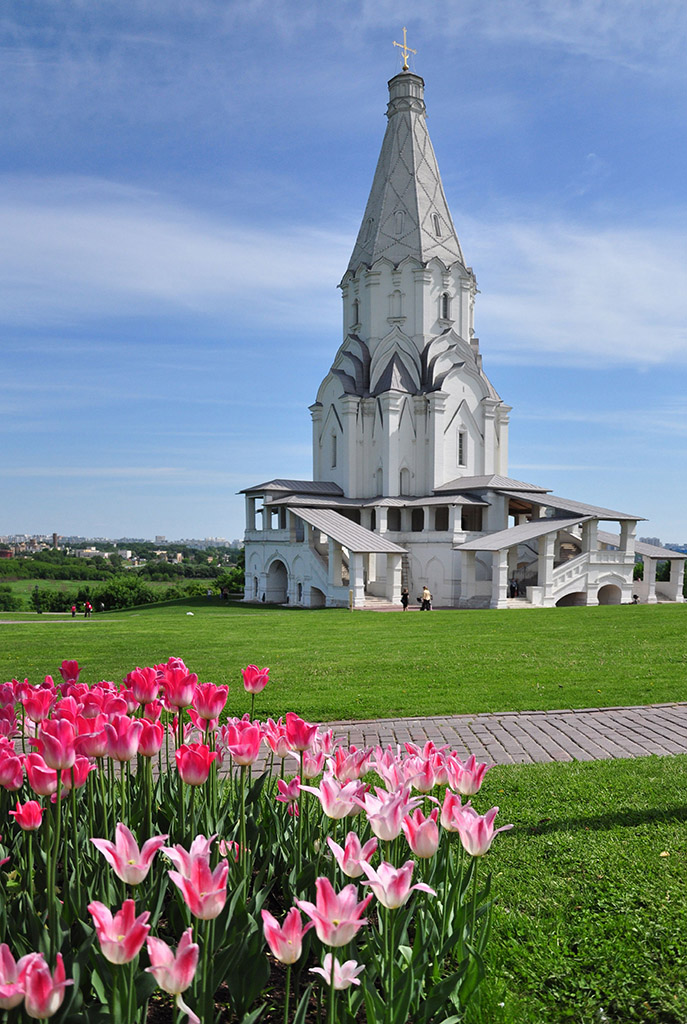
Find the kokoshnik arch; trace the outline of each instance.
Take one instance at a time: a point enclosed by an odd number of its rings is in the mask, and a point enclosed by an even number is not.
[[[310,409],[313,433],[313,481],[275,479],[246,489],[246,600],[300,605],[370,607],[399,602],[402,586],[409,589],[412,600],[427,584],[437,606],[505,608],[515,602],[541,606],[628,603],[636,593],[645,601],[682,601],[684,554],[635,542],[638,516],[559,497],[542,487],[508,477],[508,407],[486,376],[474,327],[475,275],[467,263],[452,220],[426,124],[423,79],[406,69],[390,80],[387,127],[363,219],[342,283],[344,339]],[[657,560],[670,559],[670,582],[656,583]],[[636,552],[645,559],[645,580],[632,582]]]

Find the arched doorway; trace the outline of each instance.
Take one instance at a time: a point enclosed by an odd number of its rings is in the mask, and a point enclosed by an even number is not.
[[[288,579],[288,573],[285,565],[282,561],[277,559],[271,563],[267,575],[265,600],[269,603],[285,603],[287,599]]]
[[[598,592],[598,601],[599,605],[620,605],[622,598],[622,592],[619,586],[611,584],[608,584],[601,587]]]
[[[311,587],[310,590],[310,608],[322,608],[326,606],[326,598],[324,593],[319,588]]]
[[[586,606],[587,602],[587,598],[585,592],[574,592],[561,597],[556,603],[556,607],[573,607]]]

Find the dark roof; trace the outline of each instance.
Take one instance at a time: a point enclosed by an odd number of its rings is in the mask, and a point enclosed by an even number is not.
[[[546,489],[534,484],[524,482],[496,474],[492,475],[461,477],[448,482],[434,489],[434,494],[458,492],[477,489],[513,490],[518,491],[536,492],[546,494]]]
[[[318,481],[275,479],[270,481],[243,489],[240,493],[264,492],[269,491],[280,491],[288,493],[332,495],[343,496],[343,490],[338,484],[328,481]]]

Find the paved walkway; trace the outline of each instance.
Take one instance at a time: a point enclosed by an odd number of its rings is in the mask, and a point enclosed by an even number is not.
[[[479,760],[495,764],[507,764],[637,757],[653,754],[662,756],[687,752],[687,702],[634,707],[517,712],[327,723],[334,728],[335,737],[342,737],[359,747],[414,742],[422,746],[429,739],[439,746],[447,744],[464,758],[473,753]]]

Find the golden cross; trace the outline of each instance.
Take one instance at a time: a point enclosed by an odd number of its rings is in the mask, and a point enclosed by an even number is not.
[[[416,50],[408,47],[406,37],[406,26],[403,29],[403,45],[395,41],[394,40],[393,45],[402,49],[404,61],[402,69],[404,71],[409,71],[408,60],[408,53],[418,54]]]

